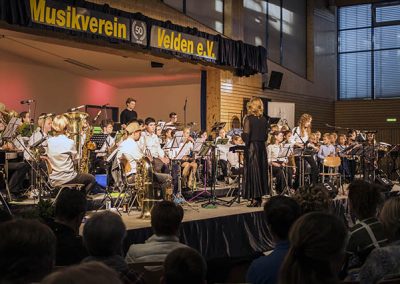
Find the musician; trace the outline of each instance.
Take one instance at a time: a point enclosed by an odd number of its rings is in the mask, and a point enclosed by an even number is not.
[[[129,136],[118,146],[117,161],[126,158],[130,166],[130,171],[126,173],[127,176],[131,183],[134,181],[134,176],[137,172],[137,162],[145,156],[142,150],[139,142],[141,138],[142,127],[136,122],[132,122],[125,128]],[[171,175],[153,172],[154,181],[160,185],[162,192],[165,192],[165,189],[170,185],[171,179]]]
[[[121,126],[124,130],[125,129],[127,125],[137,119],[138,116],[136,111],[134,111],[134,109],[136,105],[136,100],[130,97],[126,100],[126,109],[122,111],[120,115],[120,120]]]
[[[320,146],[320,149],[317,156],[318,156],[318,158],[321,162],[322,165],[324,160],[327,157],[332,157],[336,156],[336,151],[334,145],[332,145],[331,141],[331,134],[327,133],[326,132],[323,136],[323,145]]]
[[[322,133],[319,131],[317,131],[315,132],[316,136],[316,140],[319,145],[322,141],[321,142]]]
[[[163,138],[162,131],[162,127],[159,125],[157,125],[155,130],[155,134],[156,134],[159,140],[159,143],[162,144],[163,142],[162,136]]]
[[[346,135],[342,134],[341,133],[338,137],[338,144],[336,148],[336,152],[337,154],[341,159],[341,164],[339,170],[339,171],[345,179],[346,178],[350,176],[350,174],[348,164],[348,155],[347,155],[342,151],[347,148],[346,141]]]
[[[370,182],[374,182],[375,178],[375,170],[377,167],[377,156],[376,145],[375,134],[371,132],[367,132],[366,135],[366,146],[364,146],[364,178],[365,180],[369,180]]]
[[[192,153],[194,145],[194,141],[190,134],[190,129],[191,128],[187,127],[183,129],[183,139],[179,146],[179,149],[177,153],[176,159],[180,159],[182,163],[181,164],[182,169],[183,167],[182,174],[183,180],[186,181],[187,187],[193,188],[194,182],[194,177],[198,166],[195,160],[192,156]]]
[[[218,163],[221,168],[222,173],[223,174],[218,177],[218,180],[224,180],[227,176],[227,155],[229,151],[229,146],[230,148],[229,142],[231,141],[231,137],[226,135],[226,132],[224,128],[220,128],[218,132],[218,137],[216,137],[217,149],[219,154],[219,158]],[[224,145],[218,144],[218,141],[222,139],[228,139],[228,143]]]
[[[348,181],[352,182],[354,180],[356,172],[357,164],[357,163],[353,156],[350,156],[347,158],[348,162],[349,175],[350,180]],[[349,130],[347,134],[347,146],[352,146],[358,143],[356,141],[357,137],[357,134],[355,130]]]
[[[88,194],[95,185],[95,179],[92,175],[83,173],[79,174],[76,172],[74,164],[77,154],[76,146],[73,140],[67,137],[66,134],[69,122],[68,118],[64,115],[58,115],[53,119],[52,128],[54,132],[54,136],[48,139],[48,158],[51,168],[51,172],[49,176],[52,185],[57,186],[65,184],[84,184],[83,191]]]
[[[234,175],[242,175],[244,170],[243,167],[243,161],[241,161],[241,154],[242,153],[229,151],[227,154],[227,159],[229,163],[231,172]],[[243,145],[244,143],[241,137],[242,136],[234,135],[231,141],[233,146],[239,145]]]
[[[165,154],[170,158],[171,158],[175,155],[171,154],[173,153],[173,149],[171,149],[174,138],[173,137],[175,133],[175,131],[171,128],[167,128],[163,130],[164,144],[163,149]]]
[[[108,119],[103,119],[100,124],[102,129],[102,133],[106,135],[107,135],[107,137],[104,143],[96,155],[97,158],[104,157],[106,156],[109,151],[115,144],[115,137],[114,139],[111,135],[113,131],[114,122],[112,120]]]
[[[36,143],[37,142],[44,138],[50,138],[49,133],[52,129],[52,117],[44,113],[39,116],[37,123],[38,123],[38,127],[34,133],[33,131],[33,133],[29,139],[28,146],[30,147]],[[27,160],[31,160],[32,158],[31,154],[28,153],[28,151],[24,151],[24,158]],[[45,148],[47,151],[47,139],[41,143],[40,146]]]
[[[310,151],[311,149],[312,157],[313,157],[316,162],[317,160],[317,155],[320,149],[320,146],[317,139],[317,135],[315,133],[311,133],[309,138],[309,142],[307,146]]]
[[[164,173],[169,173],[169,161],[161,147],[160,142],[158,137],[155,133],[156,124],[154,118],[149,117],[145,119],[145,131],[142,132],[139,144],[143,152],[149,157],[152,162],[155,172]]]
[[[267,151],[268,163],[272,168],[272,176],[276,178],[276,190],[278,194],[281,194],[286,186],[286,182],[284,170],[286,166],[287,172],[286,170],[287,176],[288,186],[291,187],[292,185],[292,180],[293,172],[292,168],[288,167],[288,153],[284,151],[290,150],[282,147],[283,133],[279,131],[272,132],[271,144],[267,146]]]
[[[311,134],[311,130],[312,116],[306,113],[301,115],[300,120],[299,118],[298,126],[292,129],[292,136],[290,142],[299,149],[305,149],[306,146],[309,139],[309,135]],[[313,157],[309,155],[305,155],[304,160],[310,165],[311,169],[311,182],[314,186],[318,181],[318,177],[319,173],[317,164],[313,158]],[[297,189],[300,184],[300,171],[296,171],[296,180],[294,186]],[[296,167],[300,169],[300,158],[296,156],[295,162],[296,160]]]
[[[330,141],[332,145],[336,148],[338,136],[337,133],[333,132],[331,132],[329,138],[330,136]]]
[[[253,97],[247,105],[248,113],[249,115],[245,117],[242,138],[246,145],[245,154],[243,192],[246,199],[251,200],[251,202],[248,206],[254,207],[261,206],[262,196],[269,192],[268,187],[267,166],[267,157],[265,143],[267,139],[268,124],[267,119],[263,116],[264,108],[262,100],[257,97]]]
[[[30,113],[25,111],[24,111],[20,113],[20,116],[19,114],[22,123],[30,124],[31,122]]]
[[[175,129],[175,125],[176,125],[178,121],[178,117],[176,113],[175,112],[171,112],[169,115],[169,117],[170,121],[166,123],[165,127],[166,125],[168,128],[172,128]]]

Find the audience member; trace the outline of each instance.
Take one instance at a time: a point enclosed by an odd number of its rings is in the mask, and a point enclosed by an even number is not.
[[[282,266],[279,283],[284,284],[301,284],[305,283],[310,284],[334,284],[339,283],[337,276],[344,259],[347,236],[347,231],[345,225],[335,216],[331,214],[320,212],[313,212],[302,216],[294,223],[290,231],[289,236],[290,247]]]
[[[386,201],[380,215],[380,219],[383,225],[386,235],[391,243],[387,246],[382,248],[377,248],[372,251],[359,272],[360,283],[364,284],[376,283],[383,278],[392,275],[400,276],[400,261],[399,263],[400,255],[400,197],[395,197]]]
[[[56,253],[56,266],[63,266],[80,263],[87,255],[87,252],[83,245],[82,238],[79,234],[79,228],[82,222],[82,220],[86,212],[87,203],[85,195],[79,191],[71,189],[65,189],[60,194],[55,205],[55,220],[49,224],[55,235],[57,240]]]
[[[185,248],[180,248],[176,249],[169,253],[165,260],[164,265],[164,273],[160,281],[161,284],[206,284],[207,265],[205,261],[201,255],[196,251],[191,248],[187,247]]]
[[[173,250],[178,248],[187,247],[187,246],[179,242],[179,237],[178,239],[180,225],[184,215],[182,207],[169,201],[163,201],[156,204],[153,208],[151,214],[151,223],[154,233],[144,244],[134,244],[130,246],[126,256],[126,260],[128,263],[149,262],[163,262],[168,254]]]
[[[109,211],[104,211],[106,212],[96,213],[91,217],[90,217],[86,223],[83,230],[83,242],[90,256],[86,258],[82,262],[98,261],[103,263],[112,268],[119,273],[121,280],[125,283],[141,283],[140,277],[135,272],[130,269],[122,256],[122,249],[123,241],[126,235],[126,228],[120,216]]]
[[[296,201],[291,198],[283,196],[274,196],[264,205],[264,210],[268,227],[273,239],[276,244],[274,250],[266,253],[266,255],[254,260],[247,273],[247,282],[255,284],[261,284],[278,283],[278,276],[281,265],[289,249],[289,245],[288,236],[290,228],[292,225],[301,214],[301,210]]]
[[[122,284],[116,271],[108,267],[104,264],[100,262],[96,262],[92,261],[94,262],[89,262],[78,265],[71,266],[51,274],[44,279],[40,284],[112,284]]]
[[[382,223],[376,218],[377,208],[381,198],[379,190],[376,186],[365,181],[359,180],[352,182],[349,186],[349,192],[348,196],[350,212],[356,217],[356,224],[350,228],[350,234],[347,248],[348,262],[347,269],[356,269],[361,267],[372,250],[383,246],[387,244],[387,239],[384,232]]]
[[[51,272],[54,266],[55,256],[55,250],[56,240],[54,235],[48,227],[35,220],[24,220],[20,219],[10,221],[0,224],[0,283],[18,283],[22,284],[26,283],[39,282],[44,277]]]
[[[323,185],[315,185],[317,186],[299,188],[294,197],[293,198],[297,201],[301,208],[302,214],[318,211],[327,213],[330,212],[332,200],[329,196],[329,194],[326,189]]]

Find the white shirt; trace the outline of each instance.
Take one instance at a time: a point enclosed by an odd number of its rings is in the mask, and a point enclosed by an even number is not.
[[[230,165],[230,167],[232,167],[238,169],[240,167],[239,158],[239,153],[228,152],[227,155],[227,159]]]
[[[286,153],[284,153],[285,149],[288,150],[288,148],[285,148],[280,145],[272,144],[270,145],[268,145],[267,150],[268,163],[270,164],[273,162],[285,162],[286,164],[287,160]]]
[[[181,159],[185,156],[189,156],[191,152],[193,149],[193,143],[191,142],[186,143],[186,145],[184,142],[180,143],[179,147],[176,152],[175,159]]]
[[[230,136],[226,136],[225,139],[228,139],[228,143],[224,145],[221,144],[217,145],[217,148],[219,152],[219,159],[227,161],[227,155],[229,151],[229,149],[232,145],[230,144],[231,138]],[[224,138],[220,137],[217,137],[216,140],[216,142]]]
[[[48,156],[52,171],[49,177],[52,184],[56,186],[64,184],[75,178],[77,176],[77,172],[75,170],[73,162],[77,154],[75,144],[73,140],[64,135],[57,135],[59,136],[52,137],[48,139]]]
[[[102,146],[98,151],[100,153],[97,153],[96,157],[102,157],[106,156],[108,150],[115,145],[115,138],[114,138],[110,135],[108,135],[106,139],[106,140]]]
[[[301,134],[300,127],[296,127],[292,129],[292,135],[289,142],[293,144],[297,143],[301,143],[302,144],[307,142],[309,138],[306,130],[303,135],[302,137]],[[300,138],[301,136],[301,140]]]
[[[161,147],[160,142],[158,137],[155,133],[151,134],[146,131],[141,133],[143,134],[142,135],[139,141],[140,148],[141,148],[144,153],[147,149],[151,154],[153,158],[164,158],[165,154]]]
[[[119,159],[123,156],[127,159],[130,164],[132,170],[128,173],[125,173],[128,175],[136,173],[137,165],[137,161],[143,158],[143,153],[141,150],[137,141],[130,137],[129,137],[121,143],[118,148],[117,159]]]

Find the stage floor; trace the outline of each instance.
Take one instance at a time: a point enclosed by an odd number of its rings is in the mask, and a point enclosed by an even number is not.
[[[205,202],[199,203],[190,203],[190,205],[181,204],[184,209],[184,217],[183,222],[189,222],[207,219],[217,218],[227,216],[243,214],[253,212],[263,211],[262,207],[253,208],[245,206],[248,204],[247,200],[244,201],[240,200],[243,201],[239,204],[235,202],[231,207],[227,207],[219,205],[214,208],[202,208],[201,204]],[[140,212],[134,209],[130,213],[129,215],[125,213],[121,213],[124,222],[128,230],[151,227],[150,223],[150,219],[140,219]],[[232,198],[221,198],[221,199],[229,201]]]

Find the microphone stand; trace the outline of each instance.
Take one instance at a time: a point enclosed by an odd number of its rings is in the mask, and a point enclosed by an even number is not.
[[[299,185],[300,187],[304,187],[305,181],[305,169],[304,152],[306,147],[306,143],[302,138],[297,132],[297,130],[296,129],[295,133],[301,141],[303,145],[303,148],[301,149],[301,153],[299,157],[299,180],[300,178]],[[300,127],[298,127],[298,128],[301,132]]]
[[[186,128],[186,115],[187,101],[187,97],[185,100],[183,111],[184,109],[184,125]]]

